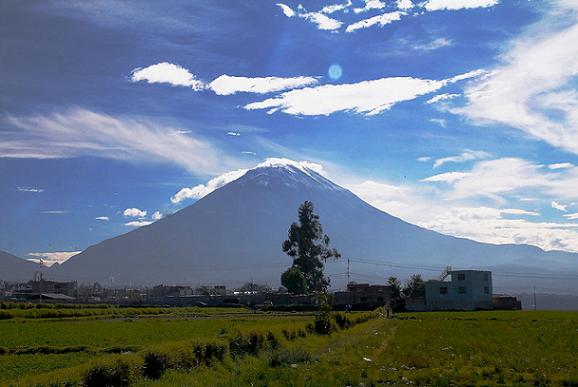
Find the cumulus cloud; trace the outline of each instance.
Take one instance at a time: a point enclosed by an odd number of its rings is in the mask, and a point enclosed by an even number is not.
[[[559,250],[578,251],[578,224],[545,222],[535,219],[540,215],[537,211],[513,207],[498,208],[478,205],[475,201],[459,201],[447,200],[440,192],[422,187],[381,181],[353,179],[348,181],[341,183],[364,200],[377,208],[414,224],[449,235],[467,238],[482,242],[499,244],[510,243],[535,245],[547,250]]]
[[[186,69],[178,65],[166,62],[163,62],[143,68],[135,68],[131,73],[131,81],[134,82],[145,81],[148,83],[166,83],[175,86],[181,86],[190,87],[194,90],[202,90],[205,86],[203,82],[198,79]]]
[[[88,156],[143,162],[147,163],[158,162],[176,164],[195,174],[203,175],[220,172],[229,168],[235,161],[225,155],[208,141],[189,135],[179,134],[175,128],[146,119],[113,116],[77,108],[61,113],[20,117],[10,117],[3,123],[5,127],[15,130],[5,130],[0,132],[0,157],[19,158],[64,158]]]
[[[70,252],[38,252],[28,253],[27,256],[34,257],[27,260],[38,263],[42,263],[44,265],[49,267],[55,264],[60,264],[66,261],[75,255],[79,254],[82,251],[74,251]]]
[[[353,23],[348,26],[345,31],[349,33],[353,32],[357,30],[371,27],[376,25],[382,27],[395,21],[399,21],[403,15],[406,15],[406,13],[401,11],[395,11],[393,12],[387,13],[362,20],[358,22]]]
[[[141,227],[149,225],[153,223],[153,221],[142,220],[139,220],[135,221],[131,221],[124,224],[125,226],[130,227]]]
[[[163,216],[159,211],[155,211],[152,215],[152,217],[151,217],[153,221],[155,221],[160,220]]]
[[[403,10],[405,11],[410,9],[413,8],[414,4],[413,5],[412,0],[397,0],[396,2],[398,9]]]
[[[431,93],[449,84],[481,75],[481,71],[473,71],[440,81],[407,77],[393,77],[350,84],[328,85],[298,89],[289,91],[263,101],[251,103],[245,106],[246,110],[269,109],[270,113],[281,111],[288,114],[309,116],[320,115],[328,115],[336,112],[347,111],[369,115],[375,115],[387,110],[397,103],[414,99],[419,96]]]
[[[385,8],[386,5],[384,1],[376,0],[365,0],[365,4],[364,7],[359,8],[355,8],[353,9],[354,13],[358,14],[372,10],[379,10]]]
[[[188,199],[199,199],[205,196],[229,183],[238,179],[244,175],[250,169],[237,169],[223,174],[210,180],[205,184],[200,184],[190,188],[184,188],[178,191],[171,199],[172,204],[177,204]],[[290,166],[298,169],[308,174],[312,171],[324,177],[325,173],[323,166],[316,163],[305,161],[297,161],[281,158],[269,158],[257,165],[252,169],[264,167],[279,167]]]
[[[465,91],[467,105],[461,108],[457,108],[452,111],[463,115],[480,124],[501,124],[516,128],[533,137],[544,141],[555,147],[578,154],[578,93],[575,89],[575,78],[578,74],[578,14],[578,4],[572,1],[556,1],[549,4],[554,6],[543,20],[528,29],[527,33],[509,43],[504,50],[501,59],[501,64],[484,77],[470,84]]]
[[[317,25],[318,30],[322,30],[333,31],[338,29],[342,26],[343,22],[329,17],[321,12],[306,12],[301,14],[300,12],[299,17],[303,18]]]
[[[107,216],[99,216],[95,218],[96,220],[103,221],[108,221],[111,219]]]
[[[260,77],[251,78],[225,75],[221,75],[208,85],[217,95],[229,95],[241,92],[256,93],[263,94],[314,85],[318,83],[317,78],[303,76],[286,78],[276,77]]]
[[[207,195],[217,189],[243,176],[247,171],[247,169],[238,169],[240,170],[231,171],[223,174],[210,180],[207,184],[200,184],[190,188],[184,188],[178,191],[175,195],[171,197],[171,201],[173,204],[177,204],[187,199],[199,199]]]
[[[433,168],[437,168],[447,163],[461,163],[469,161],[482,159],[487,158],[491,156],[488,152],[482,151],[468,150],[464,150],[461,154],[454,156],[446,157],[437,159],[434,163]]]
[[[560,211],[565,212],[567,211],[567,205],[562,205],[564,204],[559,203],[556,201],[552,201],[551,203],[551,207],[555,209]]]
[[[344,3],[340,3],[331,5],[324,6],[321,10],[320,12],[327,14],[331,14],[339,11],[343,11],[345,10],[352,5],[352,2],[353,1],[349,0]]]
[[[20,192],[37,193],[41,193],[45,191],[44,189],[31,187],[17,187],[17,191]]]
[[[141,218],[146,216],[147,215],[147,211],[145,210],[141,210],[137,208],[128,208],[124,210],[123,215],[126,217],[136,217]]]
[[[498,4],[500,0],[428,0],[424,6],[427,11],[450,10],[471,9],[478,8],[486,8],[494,6]]]

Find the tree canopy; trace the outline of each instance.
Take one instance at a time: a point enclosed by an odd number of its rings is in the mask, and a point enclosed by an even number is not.
[[[314,208],[313,203],[309,201],[305,201],[299,208],[298,213],[298,223],[292,223],[288,231],[288,239],[283,242],[282,247],[284,252],[293,259],[293,264],[291,268],[282,275],[282,283],[291,293],[291,289],[288,283],[283,282],[283,279],[296,278],[295,269],[299,270],[303,275],[307,286],[305,291],[310,292],[325,291],[329,284],[329,280],[323,275],[324,263],[330,258],[338,259],[340,255],[338,251],[329,247],[330,239],[323,231],[318,215],[314,213]],[[291,276],[286,275],[291,269],[293,272]]]

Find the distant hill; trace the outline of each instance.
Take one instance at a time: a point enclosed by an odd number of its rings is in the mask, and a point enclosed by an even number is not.
[[[290,265],[290,260],[281,252],[281,242],[286,238],[289,225],[296,220],[298,206],[305,200],[311,200],[332,243],[346,257],[352,258],[352,280],[383,283],[386,275],[393,274],[403,275],[423,270],[416,268],[391,265],[391,262],[430,267],[487,267],[505,265],[558,270],[578,270],[578,254],[562,252],[546,252],[537,247],[526,245],[493,245],[445,235],[410,224],[373,207],[349,191],[339,186],[312,170],[297,163],[278,163],[249,170],[240,178],[220,188],[189,206],[152,224],[94,245],[50,271],[50,275],[58,278],[118,285],[172,283],[237,285],[250,280],[278,285],[281,271]],[[338,263],[328,263],[327,273],[332,274],[333,284],[344,283],[345,259]],[[430,276],[438,275],[435,270],[425,271]]]
[[[0,280],[7,281],[27,281],[33,279],[34,273],[40,270],[40,265],[17,257],[6,252],[0,250]]]

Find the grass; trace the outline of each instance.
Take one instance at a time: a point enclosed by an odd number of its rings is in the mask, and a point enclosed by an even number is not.
[[[74,319],[70,320],[20,319],[0,321],[0,346],[5,350],[0,356],[0,385],[62,385],[67,381],[72,385],[101,385],[109,383],[149,386],[239,386],[368,386],[410,384],[419,385],[578,385],[578,312],[453,312],[402,314],[393,319],[372,318],[377,314],[337,314],[332,317],[336,331],[329,336],[315,335],[311,315],[298,314],[236,313],[228,315],[217,313],[198,318],[160,316],[149,318]]]

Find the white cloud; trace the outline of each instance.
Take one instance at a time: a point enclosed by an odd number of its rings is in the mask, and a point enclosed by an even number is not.
[[[504,202],[508,196],[513,198],[513,195],[548,197],[555,199],[574,200],[578,199],[578,192],[575,188],[578,184],[578,168],[573,168],[554,171],[547,171],[540,165],[518,158],[503,158],[477,162],[469,172],[453,172],[461,174],[461,179],[443,179],[443,176],[453,176],[442,174],[434,180],[428,178],[423,181],[445,181],[452,187],[445,195],[446,199],[488,198],[500,202]]]
[[[499,211],[502,213],[500,214],[517,215],[537,216],[541,215],[540,214],[540,213],[534,211],[530,211],[519,209],[503,209]]]
[[[335,19],[331,18],[320,12],[308,12],[304,13],[300,13],[299,17],[303,18],[317,25],[318,30],[324,30],[333,31],[338,29],[342,26],[342,22]]]
[[[441,81],[406,77],[393,77],[350,84],[328,85],[292,90],[263,101],[251,103],[245,106],[246,110],[267,109],[271,113],[279,110],[287,114],[312,116],[317,115],[327,115],[342,111],[351,111],[368,115],[375,115],[387,110],[397,103],[414,99],[418,96],[431,93],[451,83],[480,75],[480,71],[474,71]]]
[[[385,8],[386,5],[384,1],[376,0],[365,0],[365,6],[361,8],[354,8],[353,12],[357,14],[373,10],[379,10]]]
[[[142,220],[139,220],[135,221],[131,221],[124,224],[125,226],[130,227],[140,227],[149,225],[153,223],[153,221]]]
[[[256,152],[250,151],[243,151],[240,153],[244,154],[251,155],[256,155]]]
[[[460,94],[454,94],[444,93],[435,96],[426,101],[427,104],[433,104],[441,101],[445,101],[450,100],[456,98],[460,96]]]
[[[420,162],[427,162],[431,160],[431,157],[427,156],[420,156],[422,157],[418,157],[416,160]]]
[[[564,214],[563,217],[567,218],[569,220],[578,220],[578,213],[573,213],[571,214]]]
[[[209,86],[217,95],[231,95],[239,92],[258,93],[262,94],[280,91],[314,85],[318,83],[317,78],[303,76],[288,78],[273,77],[251,78],[225,75],[221,75],[210,83]]]
[[[155,211],[152,215],[151,219],[154,221],[160,220],[163,216],[159,211]]]
[[[382,27],[395,21],[399,21],[403,15],[407,13],[399,11],[387,13],[380,15],[376,16],[353,23],[348,26],[345,31],[349,33],[357,30],[371,27],[376,25]]]
[[[26,187],[17,187],[17,191],[20,192],[37,193],[41,193],[45,191],[45,190],[40,188]]]
[[[169,162],[185,168],[192,173],[203,175],[218,173],[236,163],[207,141],[187,135],[177,133],[176,129],[151,120],[136,118],[117,117],[77,108],[61,113],[23,117],[9,117],[3,126],[17,130],[0,132],[0,157],[21,158],[64,158],[88,156],[144,162]]]
[[[562,205],[564,204],[559,203],[556,201],[552,201],[551,203],[551,207],[555,209],[560,211],[565,212],[567,211],[567,205]]]
[[[471,173],[463,172],[445,172],[447,173],[438,174],[421,180],[419,181],[426,182],[441,182],[452,183],[465,178],[471,175]]]
[[[488,152],[483,151],[465,150],[459,155],[441,158],[436,160],[434,163],[433,168],[437,168],[447,163],[461,163],[469,161],[487,158],[491,156]]]
[[[396,2],[398,9],[406,11],[412,8],[413,8],[414,4],[413,5],[412,0],[397,0]]]
[[[285,16],[290,18],[296,15],[295,11],[287,5],[280,3],[275,4],[280,7]]]
[[[137,208],[128,208],[124,210],[123,215],[126,217],[136,217],[141,218],[146,216],[147,215],[147,211],[145,210],[141,210]]]
[[[351,0],[347,0],[345,3],[341,3],[325,6],[322,8],[320,12],[327,14],[331,14],[339,11],[343,11],[345,10],[352,5],[352,1]]]
[[[201,90],[205,87],[203,82],[198,79],[186,69],[178,65],[166,62],[162,62],[145,68],[135,68],[131,73],[131,82],[145,81],[149,83],[167,83],[173,86],[180,86],[191,87],[194,91]]]
[[[55,214],[57,215],[66,214],[70,212],[69,210],[43,210],[45,211],[40,211],[40,213],[45,214]]]
[[[103,221],[108,221],[111,219],[107,216],[99,216],[95,218],[96,220]]]
[[[173,196],[171,197],[171,201],[173,204],[177,204],[187,199],[199,199],[207,195],[217,189],[243,176],[247,171],[247,169],[238,169],[240,170],[231,171],[223,174],[210,180],[207,184],[200,184],[190,188],[184,188],[179,191]]]
[[[468,86],[465,93],[468,101],[466,107],[453,109],[453,112],[461,114],[480,124],[501,124],[516,128],[533,137],[570,152],[578,154],[578,94],[575,89],[575,79],[578,74],[578,12],[577,2],[572,1],[556,1],[548,3],[554,7],[546,14],[544,19],[528,29],[528,32],[508,44],[501,58],[501,64],[486,76]]]
[[[416,44],[411,45],[411,48],[418,51],[431,51],[446,47],[452,46],[454,41],[441,37],[426,43]]]
[[[232,136],[240,136],[242,135],[238,132],[227,132],[227,135]]]
[[[429,119],[429,121],[438,125],[444,128],[447,126],[447,121],[445,119],[435,118],[431,118],[433,119]]]
[[[429,11],[446,10],[456,10],[465,9],[482,8],[486,8],[494,6],[498,4],[500,0],[429,0],[424,5],[425,9]]]
[[[574,166],[573,164],[569,163],[557,163],[553,164],[549,164],[548,167],[548,168],[552,170],[563,169],[573,168]]]
[[[36,257],[27,260],[38,263],[42,261],[43,265],[50,267],[51,266],[57,263],[60,264],[64,262],[73,256],[78,254],[82,251],[74,251],[70,252],[38,252],[28,253],[27,256]]]

